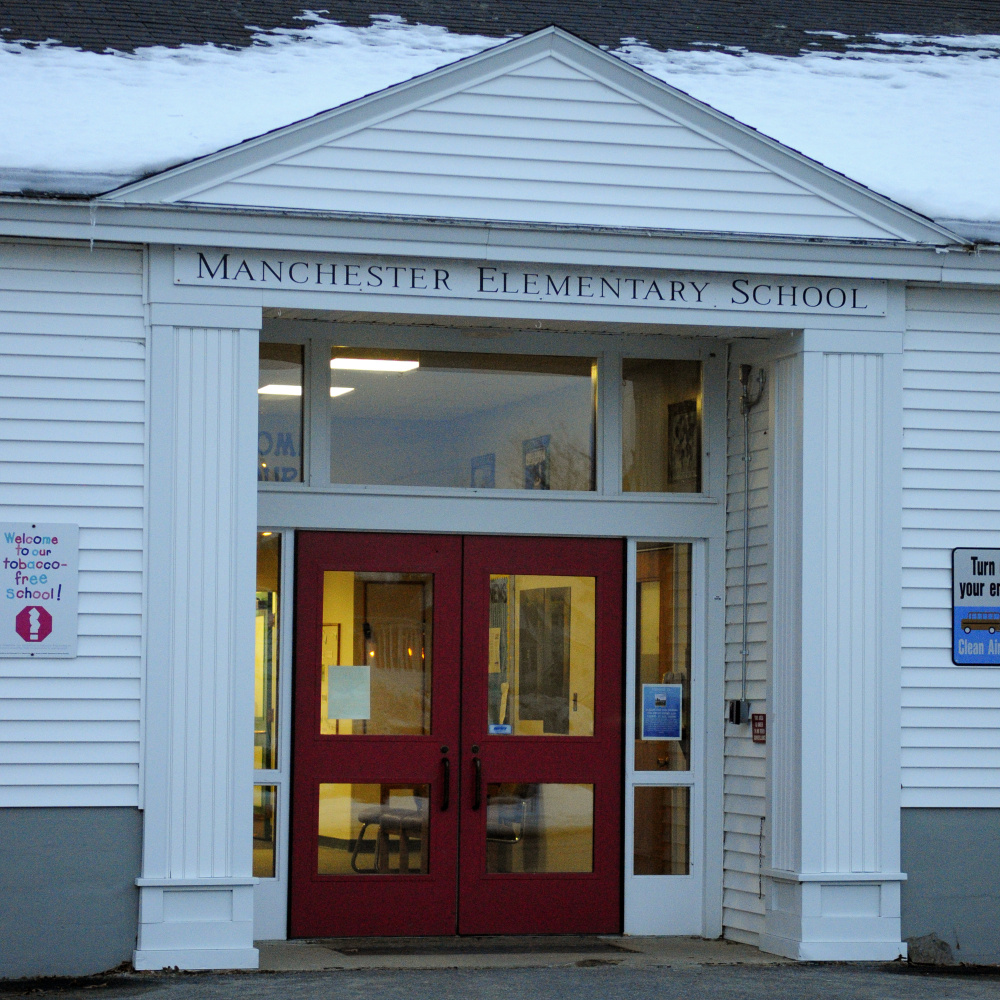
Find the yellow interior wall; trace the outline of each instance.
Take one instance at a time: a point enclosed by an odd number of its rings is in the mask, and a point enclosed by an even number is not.
[[[659,653],[660,643],[660,580],[642,582],[642,600],[639,626],[640,638],[640,655],[655,655]]]

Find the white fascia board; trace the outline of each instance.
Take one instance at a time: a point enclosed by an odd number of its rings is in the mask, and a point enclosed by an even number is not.
[[[680,123],[903,240],[940,245],[968,245],[970,241],[701,102],[556,27],[549,27],[381,91],[131,184],[95,199],[101,202],[174,203],[243,174],[483,82],[548,56],[554,57],[653,110]]]
[[[954,247],[945,252],[922,244],[843,241],[696,233],[505,224],[297,213],[249,212],[240,209],[13,198],[0,200],[0,238],[218,247],[434,257],[480,261],[505,261],[645,267],[684,267],[707,270],[889,279],[942,283],[945,269],[963,284],[1000,285],[1000,251]]]

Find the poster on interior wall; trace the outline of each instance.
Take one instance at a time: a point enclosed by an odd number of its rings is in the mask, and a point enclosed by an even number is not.
[[[701,453],[700,442],[700,423],[697,410],[697,401],[692,399],[675,402],[668,405],[668,448],[667,479],[669,487],[674,491],[685,492],[694,492],[698,490],[699,469]]]
[[[642,684],[641,715],[641,740],[680,740],[682,736],[682,684]]]
[[[522,441],[524,472],[524,488],[534,490],[550,490],[550,456],[549,451],[550,435],[544,435]]]
[[[957,665],[1000,665],[1000,556],[1000,549],[955,548],[952,554],[953,598],[952,616],[953,634],[953,663]]]
[[[0,608],[0,657],[18,657],[71,658],[77,655],[78,624],[77,619],[79,551],[79,530],[77,525],[27,522],[1,522],[2,579]]]
[[[495,488],[495,452],[482,455],[471,458],[471,471],[470,484],[472,488]]]

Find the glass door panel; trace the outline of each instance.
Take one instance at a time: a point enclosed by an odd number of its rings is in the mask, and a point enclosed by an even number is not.
[[[323,574],[322,672],[320,703],[320,732],[325,735],[427,735],[430,731],[432,670],[433,576],[429,574],[328,571]]]
[[[634,790],[634,824],[633,875],[689,875],[690,869],[690,788],[686,786],[636,786]]]
[[[426,874],[428,870],[429,788],[427,784],[410,785],[362,783],[324,783],[319,788],[318,871],[321,875],[386,874]]]
[[[255,785],[253,792],[253,874],[255,878],[274,878],[276,874],[276,811],[277,785]]]
[[[279,679],[278,670],[278,622],[280,594],[281,537],[269,531],[258,534],[257,542],[254,695],[254,770],[273,770],[279,767],[277,756],[278,738],[277,728]]]
[[[489,735],[552,736],[593,736],[595,648],[595,578],[583,577],[491,574],[489,586],[488,729]]]
[[[530,873],[593,872],[593,852],[594,788],[592,784],[543,783],[539,784],[495,783],[487,785],[486,806],[486,872],[497,874]]]
[[[636,567],[635,758],[635,771],[689,771],[691,766],[691,543],[641,542],[637,544]]]

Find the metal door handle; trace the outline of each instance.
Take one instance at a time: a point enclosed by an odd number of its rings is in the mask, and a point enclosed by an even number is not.
[[[481,806],[482,780],[482,771],[481,760],[477,757],[473,758],[474,776],[473,805],[472,806],[473,810],[479,810]]]
[[[450,760],[447,758],[442,758],[442,763],[444,776],[442,792],[441,807],[441,811],[445,811],[449,808],[450,802]]]

